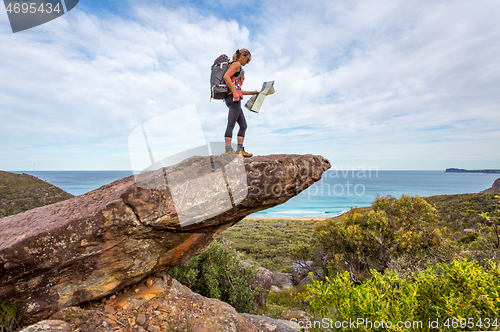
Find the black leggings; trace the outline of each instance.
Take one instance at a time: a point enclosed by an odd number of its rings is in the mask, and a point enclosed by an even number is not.
[[[225,133],[225,137],[232,138],[232,135],[235,124],[238,123],[239,127],[238,136],[244,137],[247,126],[246,120],[243,111],[241,107],[241,97],[239,101],[233,101],[233,95],[231,94],[225,98],[225,102],[228,108],[229,108],[228,121],[227,127]]]

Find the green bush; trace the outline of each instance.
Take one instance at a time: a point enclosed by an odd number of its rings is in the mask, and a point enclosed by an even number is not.
[[[0,299],[0,332],[9,332],[14,331],[21,327],[21,322],[23,318],[23,315],[18,306],[18,302],[10,303],[6,303]]]
[[[388,269],[396,260],[400,270],[408,269],[412,271],[417,271],[437,261],[446,261],[449,256],[446,251],[446,242],[440,230],[435,227],[440,216],[435,209],[421,197],[411,197],[403,195],[400,199],[390,196],[377,198],[372,205],[372,209],[368,211],[354,209],[337,219],[330,219],[316,223],[314,235],[309,248],[310,253],[321,249],[321,255],[320,259],[327,275],[333,276],[337,273],[348,271],[354,281],[362,280],[370,277],[370,271],[375,270],[381,272]],[[304,256],[304,247],[299,252]]]
[[[257,272],[255,269],[243,267],[238,255],[226,245],[217,241],[213,241],[204,253],[193,258],[189,261],[167,272],[171,275],[171,276],[195,292],[204,296],[221,300],[230,304],[239,312],[255,312],[256,308],[254,300],[260,289],[252,289],[249,282],[256,277]]]
[[[361,319],[373,322],[386,322],[385,328],[376,328],[367,324],[355,327],[357,331],[450,331],[497,330],[500,322],[497,318],[500,312],[500,265],[490,262],[489,268],[483,268],[476,261],[457,260],[450,263],[429,268],[415,275],[413,279],[401,277],[391,271],[384,275],[372,270],[372,277],[364,281],[358,286],[353,285],[348,272],[332,277],[327,277],[325,282],[314,280],[308,287],[310,303],[316,314],[329,317],[334,321],[345,321]],[[407,326],[398,327],[397,322],[412,322]],[[387,322],[392,322],[390,329]]]

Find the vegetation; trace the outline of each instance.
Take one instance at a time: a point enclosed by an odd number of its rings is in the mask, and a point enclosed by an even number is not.
[[[16,302],[12,303],[8,303],[4,302],[0,298],[0,332],[11,332],[16,330],[21,327],[21,323],[23,318],[23,314],[18,307],[18,303]]]
[[[331,318],[333,322],[362,319],[363,324],[356,325],[356,331],[433,331],[496,330],[500,322],[497,318],[500,311],[500,266],[494,262],[487,268],[483,268],[476,262],[459,259],[447,264],[441,264],[435,267],[430,267],[411,278],[402,277],[391,271],[384,274],[372,270],[372,277],[353,288],[349,273],[345,272],[332,278],[326,277],[325,282],[315,280],[308,287],[311,305],[316,313],[322,316]],[[378,328],[372,324],[379,321]],[[382,329],[381,322],[386,322]]]
[[[486,220],[481,216],[481,212],[492,213],[498,208],[498,202],[495,198],[495,194],[488,193],[486,194],[473,194],[451,195],[432,196],[424,199],[436,208],[440,215],[438,227],[447,227],[451,239],[456,239],[464,236],[464,229],[473,229],[478,225],[487,225]]]
[[[325,271],[325,279],[313,280],[310,284],[268,293],[267,307],[259,312],[278,318],[302,317],[292,312],[307,312],[307,316],[294,320],[311,331],[338,330],[371,331],[448,331],[497,329],[500,306],[500,270],[497,259],[500,200],[491,194],[439,196],[424,199],[417,197],[378,197],[370,208],[354,209],[342,216],[317,222],[288,220],[246,220],[225,232],[223,236],[231,246],[240,251],[245,259],[273,270],[285,270],[295,258],[312,260]],[[306,326],[315,320],[320,322],[325,317],[333,322],[359,318],[369,321],[402,322],[409,324],[401,327],[382,328],[367,325],[349,329]]]
[[[498,330],[500,309],[500,266],[498,261],[500,250],[500,197],[493,194],[466,194],[437,196],[425,198],[403,196],[399,199],[391,196],[377,198],[369,208],[353,209],[342,216],[318,222],[295,220],[244,220],[228,230],[203,253],[169,272],[173,277],[199,294],[224,301],[234,306],[238,312],[257,312],[280,318],[299,317],[308,331],[342,330],[365,331],[433,331]],[[0,217],[72,197],[59,189],[31,176],[0,172]],[[297,259],[310,260],[323,270],[325,278],[312,280],[310,284],[269,293],[266,308],[257,310],[254,300],[261,290],[251,286],[257,271],[251,268],[243,268],[242,260],[276,271],[290,272],[291,262]],[[0,332],[13,331],[19,326],[20,318],[16,304],[7,304],[0,301]],[[334,323],[347,321],[360,318],[364,324],[337,328]],[[323,317],[334,325],[316,327],[310,324],[315,320],[323,322]],[[305,316],[291,313],[290,309],[306,312]],[[380,326],[381,322],[391,322],[392,326]],[[410,325],[397,326],[399,321]]]
[[[454,251],[456,255],[478,261],[483,266],[488,259],[499,259],[499,229],[498,231],[500,212],[500,203],[498,195],[490,193],[484,193],[482,194],[472,194],[456,195],[434,196],[425,199],[437,209],[440,215],[440,219],[436,227],[440,229],[446,229],[446,236],[454,247]]]
[[[241,253],[244,260],[253,264],[275,271],[289,272],[293,258],[292,253],[296,245],[308,243],[313,233],[314,220],[287,220],[281,219],[259,220],[251,220],[245,219],[227,230],[220,237],[228,243],[230,247]]]
[[[267,307],[260,313],[277,318],[282,318],[285,316],[298,316],[289,311],[292,307],[295,310],[312,312],[313,310],[308,300],[309,296],[307,285],[303,284],[289,289],[283,289],[277,292],[271,290],[268,295],[267,302]]]
[[[426,199],[404,196],[398,199],[390,196],[377,198],[369,209],[354,209],[340,217],[315,223],[311,240],[306,244],[301,244],[293,250],[297,258],[313,260],[324,269],[326,277],[322,280],[314,280],[305,288],[297,288],[269,295],[267,314],[282,317],[287,308],[306,310],[310,316],[297,325],[312,331],[337,330],[370,331],[438,331],[497,330],[500,323],[500,269],[498,263],[499,244],[498,232],[500,209],[500,198],[491,194],[477,194],[433,197]],[[366,324],[336,328],[334,322],[344,322],[358,319]],[[391,327],[379,325],[383,321],[395,324]],[[324,318],[333,325],[321,324]],[[378,322],[376,327],[367,322]],[[408,323],[398,327],[397,322]]]
[[[493,214],[491,214],[487,212],[483,212],[482,211],[481,216],[489,222],[490,222],[493,232],[494,230],[496,241],[496,249],[500,251],[500,241],[499,230],[498,230],[500,223],[500,204],[499,204],[498,204],[496,209]],[[500,199],[500,197],[500,196],[495,196],[496,199]]]
[[[25,174],[17,174],[8,172],[0,171],[0,218],[26,211],[33,208],[54,203],[74,197],[72,195],[52,185],[33,176]],[[23,316],[18,306],[17,302],[11,303],[4,302],[0,298],[0,332],[6,332],[15,331],[21,327]]]
[[[257,271],[251,268],[243,268],[239,255],[222,242],[214,241],[204,253],[173,269],[168,272],[171,276],[189,288],[193,291],[205,296],[218,299],[228,303],[234,307],[239,312],[255,312],[256,308],[254,299],[261,289],[253,289],[248,281],[255,278]]]
[[[445,250],[445,243],[441,231],[435,227],[439,217],[437,211],[423,199],[418,197],[409,197],[404,195],[399,199],[390,196],[377,198],[374,202],[371,210],[365,211],[354,209],[337,219],[329,219],[316,223],[313,236],[308,247],[300,249],[305,252],[323,268],[327,275],[334,276],[338,273],[348,271],[352,280],[357,283],[364,279],[369,278],[371,269],[382,272],[397,263],[400,271],[420,269],[426,266],[446,259]]]
[[[74,197],[72,195],[52,185],[33,176],[25,174],[17,174],[8,172],[0,171],[0,218],[26,211],[33,208],[54,203]]]

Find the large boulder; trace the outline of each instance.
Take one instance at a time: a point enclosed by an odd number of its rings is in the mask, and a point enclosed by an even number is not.
[[[262,308],[266,306],[266,297],[270,290],[271,290],[273,277],[273,273],[269,270],[263,267],[257,267],[257,273],[254,279],[250,283],[253,289],[260,288],[260,292],[256,295],[255,302],[258,307]]]
[[[20,331],[23,332],[67,332],[71,331],[72,327],[72,325],[64,321],[56,320],[44,320],[32,325],[27,327]]]
[[[279,288],[291,288],[294,286],[294,282],[293,275],[290,273],[286,273],[274,272],[273,274],[273,278],[272,285]]]
[[[26,328],[21,332],[79,331],[83,332],[134,331],[191,331],[195,332],[216,331],[239,332],[290,332],[297,331],[289,326],[287,321],[282,321],[254,315],[240,314],[230,305],[219,300],[207,298],[193,292],[165,274],[159,274],[131,287],[118,295],[108,298],[104,298],[102,302],[80,307],[71,307],[62,309],[53,315],[50,319]]]
[[[257,273],[254,279],[250,280],[249,283],[253,290],[259,288],[260,290],[255,299],[257,306],[262,308],[266,306],[266,301],[267,295],[269,291],[273,290],[277,292],[281,290],[281,288],[291,288],[294,286],[294,282],[293,277],[291,273],[287,273],[273,272],[263,267],[257,267]],[[242,264],[244,268],[250,268],[253,266],[247,262],[243,262]]]
[[[216,157],[193,157],[173,166],[122,179],[83,195],[61,202],[0,219],[0,297],[5,301],[19,301],[27,315],[34,320],[46,318],[60,309],[103,297],[133,284],[154,273],[173,268],[203,251],[217,235],[249,214],[284,203],[320,179],[324,171],[330,167],[329,162],[320,156],[306,155],[280,155],[262,156],[245,159],[223,155]]]
[[[300,285],[304,283],[308,283],[312,279],[323,278],[324,274],[321,268],[314,265],[314,261],[306,261],[301,260],[293,262],[291,267],[293,280],[295,284]]]

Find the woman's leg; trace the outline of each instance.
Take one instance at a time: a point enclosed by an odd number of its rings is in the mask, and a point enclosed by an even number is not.
[[[245,134],[247,127],[247,123],[244,114],[243,110],[241,108],[241,100],[237,102],[234,102],[232,97],[230,94],[226,99],[226,105],[229,107],[228,122],[226,129],[225,136],[226,152],[229,152],[231,148],[231,142],[233,130],[236,123],[239,125],[239,130],[237,136],[238,147],[237,152],[241,152],[244,157],[251,157],[252,154],[245,152],[243,148],[243,143]]]
[[[229,108],[227,125],[225,133],[225,137],[226,153],[230,150],[231,141],[234,127],[238,119],[241,112],[240,101],[237,102],[233,101],[233,95],[228,95],[225,100],[227,107]]]
[[[237,120],[237,122],[239,125],[239,129],[237,137],[238,145],[238,150],[241,150],[243,146],[244,136],[245,138],[245,134],[247,127],[247,123],[244,114],[243,110],[241,110],[241,112]]]
[[[240,126],[237,138],[238,142],[238,148],[237,152],[242,154],[245,157],[249,157],[253,156],[252,154],[245,151],[243,145],[243,143],[247,126],[246,120],[243,111],[241,111],[240,115],[237,120],[237,122]]]

